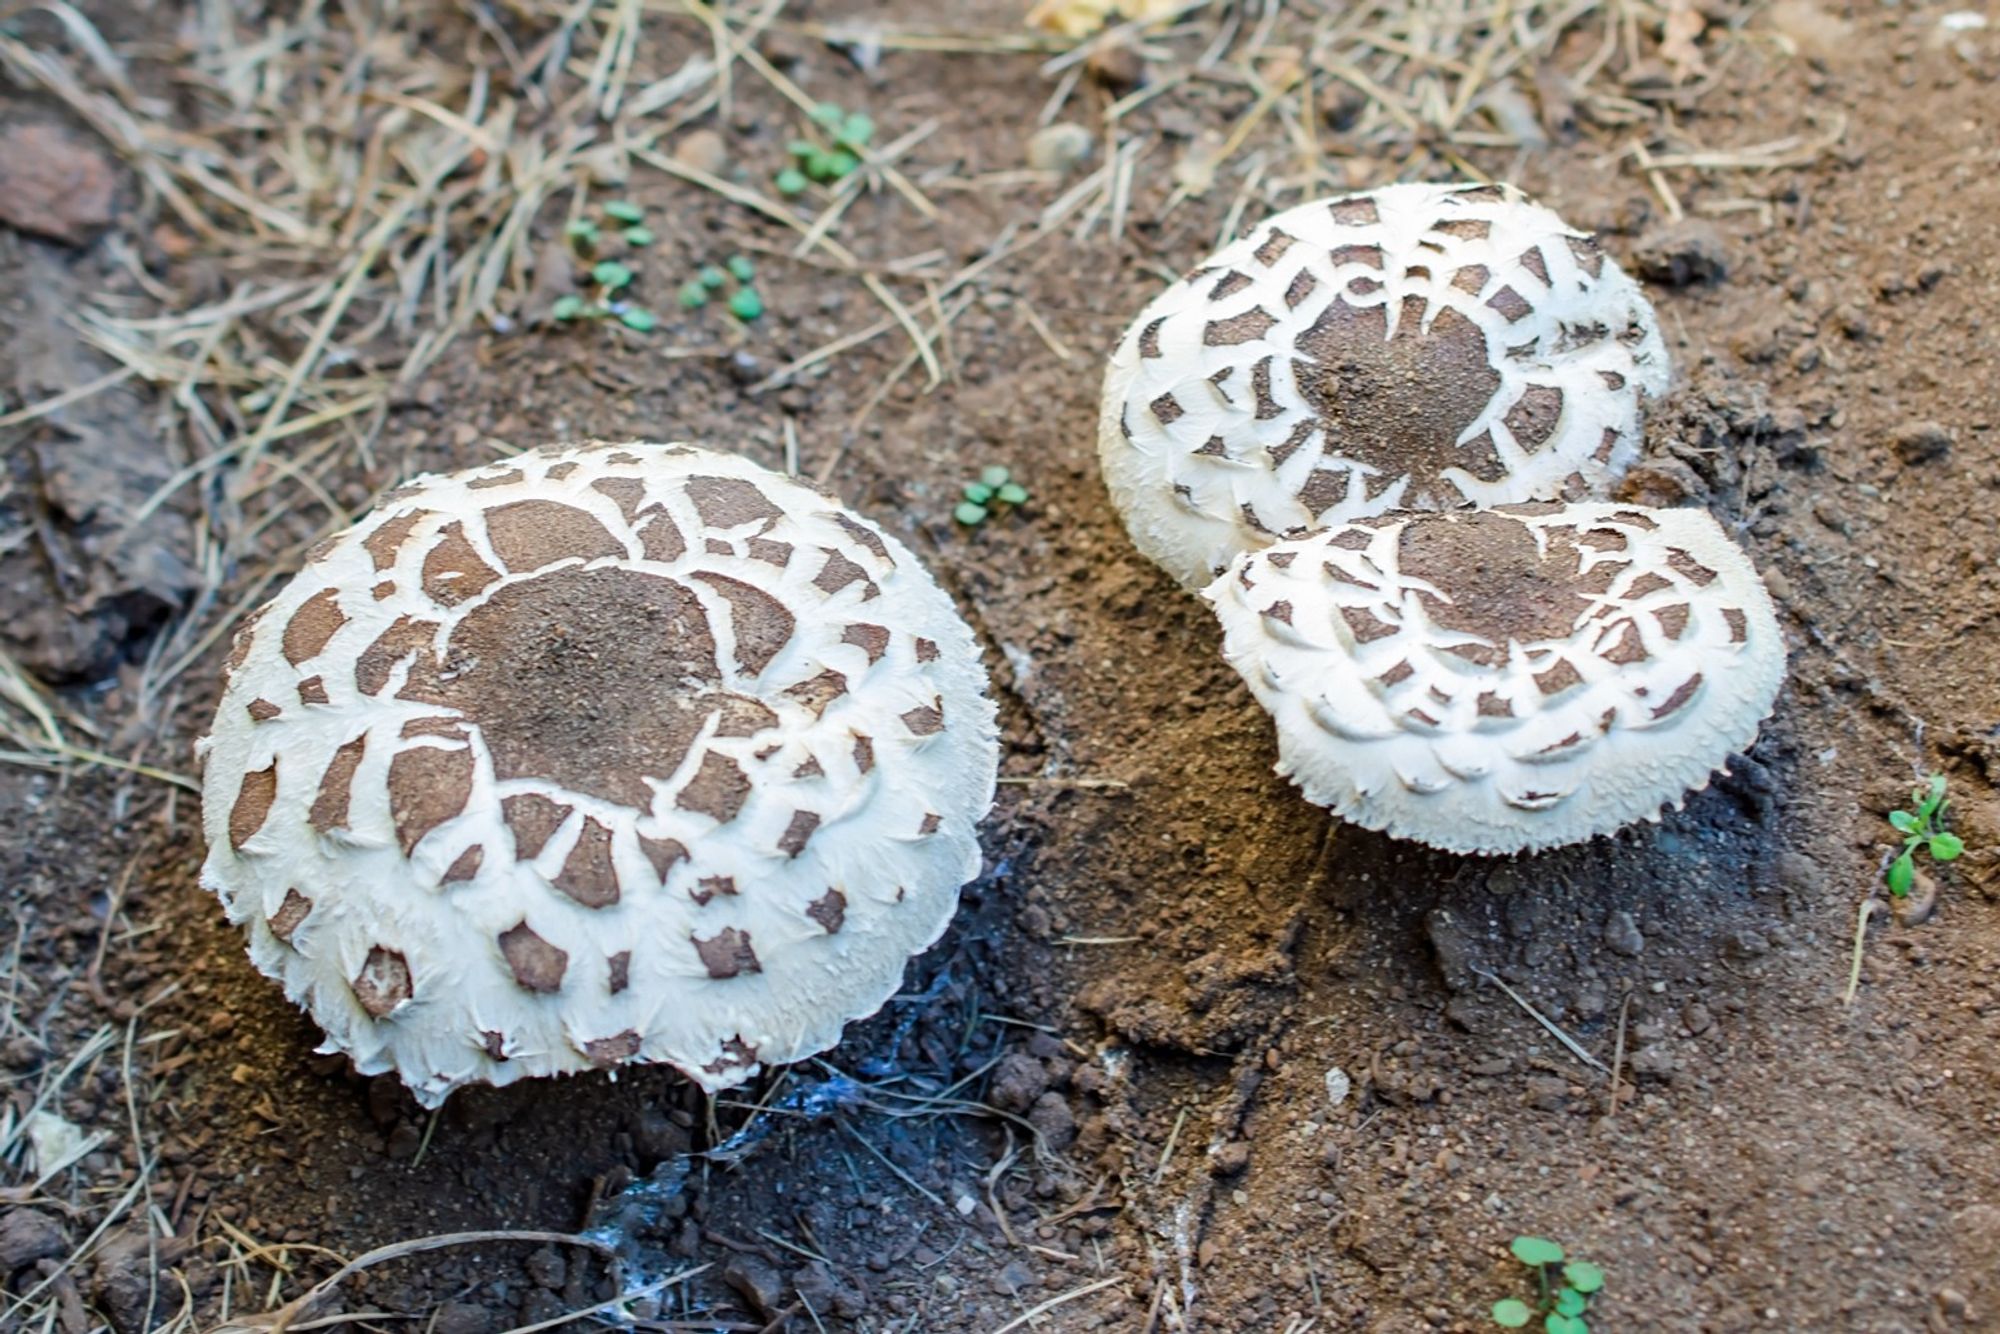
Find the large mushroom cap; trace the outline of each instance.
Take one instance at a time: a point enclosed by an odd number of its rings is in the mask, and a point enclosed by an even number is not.
[[[1206,584],[1239,553],[1328,524],[1391,511],[1602,496],[1639,452],[1641,398],[1666,389],[1668,361],[1650,305],[1593,240],[1509,187],[1413,184],[1306,204],[1275,216],[1160,295],[1130,327],[1107,372],[1100,428],[1100,457],[1109,488],[1139,548],[1190,588]]]
[[[995,714],[973,637],[946,596],[900,543],[819,493],[732,455],[635,443],[539,452],[397,489],[364,521],[316,550],[299,576],[240,633],[205,758],[203,808],[210,850],[202,878],[250,935],[251,955],[367,1074],[394,1069],[428,1106],[459,1085],[643,1062],[670,1062],[711,1092],[835,1044],[846,1021],[874,1012],[899,986],[907,959],[937,939],[981,861],[974,826],[991,804],[997,765]]]
[[[1578,842],[1677,806],[1753,738],[1776,700],[1786,651],[1768,595],[1751,564],[1706,513],[1552,502],[1484,511],[1395,515],[1363,520],[1243,556],[1206,591],[1225,628],[1225,654],[1277,722],[1281,764],[1309,798],[1355,823],[1457,852],[1513,853]]]

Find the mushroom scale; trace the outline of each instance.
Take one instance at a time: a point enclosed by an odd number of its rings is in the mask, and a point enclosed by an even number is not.
[[[1276,215],[1158,296],[1130,326],[1107,373],[1099,429],[1101,470],[1138,547],[1188,588],[1204,586],[1238,554],[1326,525],[1396,510],[1602,497],[1640,452],[1641,400],[1667,388],[1668,358],[1649,303],[1595,242],[1510,186],[1405,184],[1303,205]]]
[[[1778,693],[1787,653],[1769,597],[1749,560],[1707,513],[1590,503],[1542,503],[1481,510],[1368,518],[1244,555],[1205,592],[1224,626],[1226,656],[1277,723],[1281,773],[1294,779],[1309,799],[1360,825],[1460,853],[1518,853],[1578,842],[1677,806],[1756,736]]]
[[[395,1070],[428,1107],[461,1084],[666,1061],[711,1092],[834,1045],[847,1021],[875,1012],[900,985],[907,960],[938,938],[982,861],[974,827],[992,803],[998,757],[995,717],[976,643],[951,602],[903,545],[817,491],[733,456],[680,446],[590,444],[421,479],[389,493],[363,522],[316,548],[297,578],[238,633],[216,722],[201,746],[207,885],[249,934],[251,956],[366,1074]]]

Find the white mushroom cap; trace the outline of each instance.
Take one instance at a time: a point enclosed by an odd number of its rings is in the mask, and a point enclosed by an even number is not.
[[[249,934],[251,955],[367,1074],[395,1069],[426,1106],[463,1084],[666,1061],[712,1092],[835,1044],[845,1022],[874,1012],[899,987],[907,960],[939,937],[981,859],[974,826],[991,805],[997,766],[995,715],[974,638],[947,597],[903,545],[818,492],[737,457],[674,445],[599,445],[539,452],[398,488],[359,524],[316,549],[297,578],[240,633],[204,762],[205,883]]]
[[[1295,779],[1309,799],[1358,824],[1456,852],[1515,853],[1582,841],[1679,805],[1735,752],[1748,748],[1771,709],[1784,673],[1786,650],[1768,595],[1749,560],[1706,512],[1546,502],[1487,511],[1395,515],[1358,521],[1243,556],[1205,592],[1224,624],[1226,656],[1277,723],[1282,773]]]
[[[1107,374],[1100,425],[1100,458],[1109,489],[1140,549],[1190,589],[1205,585],[1239,553],[1328,524],[1391,511],[1603,496],[1639,453],[1641,399],[1665,391],[1669,362],[1648,301],[1591,239],[1510,187],[1408,184],[1303,205],[1276,215],[1158,296],[1128,329]]]

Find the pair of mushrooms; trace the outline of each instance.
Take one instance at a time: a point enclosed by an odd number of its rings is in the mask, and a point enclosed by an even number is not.
[[[826,1048],[895,992],[908,959],[939,937],[981,860],[974,827],[992,803],[998,760],[994,709],[971,630],[907,548],[825,495],[738,458],[679,445],[586,444],[414,481],[311,554],[301,574],[239,632],[202,765],[207,885],[249,934],[251,956],[366,1074],[394,1070],[427,1107],[464,1084],[666,1061],[712,1092]],[[1640,400],[1665,388],[1665,355],[1645,300],[1593,243],[1507,189],[1398,186],[1284,212],[1155,300],[1119,347],[1106,388],[1101,454],[1112,492],[1142,550],[1216,605],[1230,658],[1278,722],[1284,771],[1347,819],[1456,850],[1512,852],[1575,841],[1657,813],[1753,737],[1776,692],[1784,653],[1768,599],[1743,556],[1705,514],[1593,503],[1638,454]]]
[[[1277,723],[1280,766],[1312,800],[1361,825],[1461,853],[1518,853],[1582,841],[1676,806],[1756,736],[1783,679],[1785,649],[1769,597],[1750,562],[1706,512],[1607,504],[1607,494],[1640,453],[1642,402],[1666,389],[1669,363],[1649,303],[1595,242],[1507,186],[1398,185],[1290,209],[1224,249],[1153,302],[1128,330],[1108,373],[1099,433],[1103,473],[1139,549],[1212,604],[1223,625],[1226,655]]]

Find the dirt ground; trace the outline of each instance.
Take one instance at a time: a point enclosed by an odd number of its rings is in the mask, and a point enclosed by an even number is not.
[[[365,50],[404,103],[466,109],[468,69],[517,94],[520,127],[575,113],[518,78],[561,11],[531,4],[282,6],[158,3],[31,10],[0,26],[0,303],[9,350],[0,364],[0,825],[2,1330],[201,1329],[253,1323],[370,1248],[463,1231],[534,1231],[587,1238],[475,1241],[372,1264],[291,1325],[492,1334],[592,1311],[636,1286],[641,1329],[878,1331],[1485,1330],[1491,1302],[1527,1291],[1507,1240],[1539,1233],[1605,1268],[1597,1330],[2000,1330],[2000,320],[2000,17],[1928,3],[1522,7],[1492,31],[1447,6],[1207,6],[1084,69],[998,4],[596,5],[537,79],[595,79],[608,33],[632,32],[630,87],[654,86],[746,29],[769,64],[735,61],[723,105],[680,94],[645,114],[672,131],[591,199],[631,198],[657,234],[634,286],[662,316],[650,334],[548,321],[580,164],[524,210],[500,298],[447,342],[421,343],[442,305],[335,301],[325,255],[374,244],[352,181],[326,183],[316,212],[172,138],[233,96],[273,161],[307,150],[318,101],[257,87],[258,60]],[[714,1104],[665,1070],[467,1091],[427,1116],[391,1078],[359,1079],[260,975],[196,879],[202,851],[188,775],[230,628],[321,534],[401,477],[579,434],[706,441],[815,476],[912,545],[956,597],[984,643],[1004,726],[1003,785],[959,919],[888,1008],[827,1055]],[[1274,775],[1269,723],[1220,657],[1213,618],[1133,552],[1096,476],[1093,433],[1099,370],[1126,319],[1234,226],[1314,193],[1472,170],[1517,181],[1645,276],[1677,366],[1627,498],[1708,507],[1770,579],[1792,651],[1788,686],[1754,750],[1658,825],[1530,859],[1457,858],[1335,823]],[[874,117],[904,177],[856,193],[819,248],[705,180],[763,199],[804,119],[765,72]],[[1947,774],[1968,856],[1940,873],[1928,922],[1872,922],[1854,1003],[1843,1004],[1857,911],[1892,850],[1885,815],[1931,769]],[[363,293],[445,272],[504,146],[484,121],[463,134],[467,176],[410,234],[438,242],[348,270]],[[747,324],[673,302],[680,278],[737,251],[753,256],[768,314]],[[1032,499],[975,530],[952,523],[958,487],[988,462],[1010,465]],[[1509,93],[1460,125],[1412,88],[1503,67]],[[1094,152],[1066,175],[1023,168],[1040,118],[1090,126]],[[422,175],[452,123],[375,161]],[[36,176],[61,167],[66,217],[35,216]],[[133,139],[105,106],[150,109],[161,138]],[[153,342],[149,319],[240,306]],[[238,33],[240,64],[209,60],[218,27]],[[1524,1011],[1523,999],[1579,1045],[1587,1065]]]

